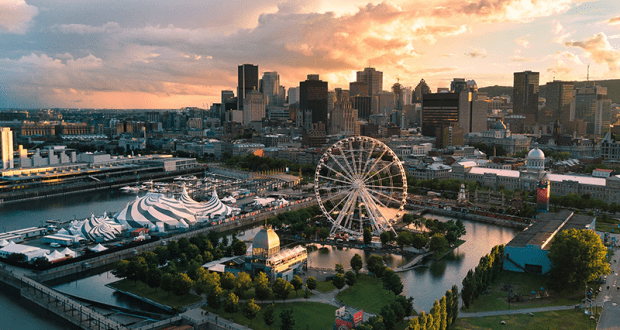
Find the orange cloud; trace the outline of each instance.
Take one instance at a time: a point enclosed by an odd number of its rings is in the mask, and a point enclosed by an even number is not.
[[[599,64],[606,64],[611,72],[618,72],[620,68],[620,52],[612,47],[604,33],[598,33],[584,41],[572,41],[564,43],[567,46],[580,48],[586,51],[589,57]]]
[[[4,0],[0,2],[0,32],[24,34],[30,22],[38,13],[37,7],[29,5],[23,0]]]

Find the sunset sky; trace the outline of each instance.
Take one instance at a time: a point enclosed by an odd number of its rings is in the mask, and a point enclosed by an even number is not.
[[[387,2],[344,0],[335,1],[165,0],[148,1],[108,0],[0,0],[0,108],[178,108],[188,106],[204,107],[219,101],[222,88],[235,90],[237,83],[237,65],[245,63],[259,64],[259,75],[266,71],[278,71],[285,87],[297,86],[310,73],[316,73],[329,82],[329,88],[348,88],[348,82],[355,80],[355,72],[369,65],[384,72],[384,90],[398,79],[406,86],[415,86],[423,77],[432,89],[449,86],[449,81],[456,77],[476,80],[478,86],[499,85],[512,86],[512,72],[528,70],[541,72],[541,85],[554,78],[565,80],[585,80],[587,64],[593,79],[620,78],[620,0],[582,1],[560,0],[395,0]]]

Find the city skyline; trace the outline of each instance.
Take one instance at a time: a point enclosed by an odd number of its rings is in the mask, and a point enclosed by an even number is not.
[[[540,73],[540,85],[553,80],[586,80],[586,66],[590,64],[590,79],[620,79],[620,3],[609,1],[539,1],[534,4],[527,0],[485,1],[466,3],[451,0],[427,2],[411,1],[372,2],[348,0],[332,3],[301,0],[254,2],[234,1],[223,3],[211,1],[188,1],[181,6],[161,1],[147,7],[138,3],[115,0],[81,1],[8,0],[0,4],[0,108],[68,107],[73,108],[178,108],[219,102],[222,90],[237,90],[237,67],[245,63],[259,65],[259,77],[265,72],[279,72],[281,86],[296,87],[310,74],[317,74],[328,83],[329,89],[349,87],[349,82],[356,82],[356,72],[370,66],[382,71],[384,90],[398,80],[406,87],[415,87],[423,77],[434,93],[438,87],[448,87],[454,77],[473,79],[481,86],[499,85],[512,86],[513,72],[532,70]]]

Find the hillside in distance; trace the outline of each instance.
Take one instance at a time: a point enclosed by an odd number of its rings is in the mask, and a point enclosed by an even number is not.
[[[586,85],[591,86],[593,83],[607,88],[609,98],[615,103],[620,103],[620,79],[614,79],[610,80],[603,80],[591,81],[587,82],[583,81],[575,82],[575,87],[582,87]],[[500,96],[504,94],[509,95],[512,99],[513,91],[513,86],[499,86],[495,85],[495,86],[482,87],[478,89],[481,92],[486,92],[488,95],[488,97]],[[546,85],[541,85],[539,93],[540,97],[546,97]]]

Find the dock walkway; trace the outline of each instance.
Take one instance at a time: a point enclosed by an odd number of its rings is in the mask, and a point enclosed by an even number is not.
[[[427,252],[425,253],[415,257],[414,259],[405,265],[401,267],[394,268],[393,271],[396,272],[401,272],[406,271],[412,268],[418,264],[425,257],[432,254],[434,252]]]

